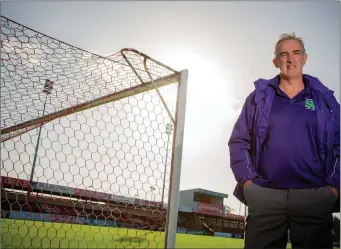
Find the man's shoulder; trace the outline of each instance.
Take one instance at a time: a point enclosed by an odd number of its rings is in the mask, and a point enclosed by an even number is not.
[[[253,82],[255,87],[253,91],[249,93],[249,94],[246,99],[246,102],[250,104],[254,104],[256,105],[266,96],[269,89],[273,89],[275,88],[271,86],[275,86],[279,81],[279,77],[278,75],[273,78],[269,79],[260,78]]]
[[[334,94],[334,90],[333,90],[329,88],[318,78],[310,75],[304,74],[303,76],[305,80],[307,80],[308,83],[310,88],[310,91],[314,93],[315,95],[316,96],[322,100],[331,108],[337,106],[339,106],[339,104]]]
[[[256,90],[254,90],[250,93],[249,93],[245,100],[245,102],[247,105],[251,105],[255,104],[255,102]]]
[[[255,89],[257,92],[261,92],[265,90],[271,86],[275,86],[279,85],[280,79],[280,75],[278,74],[274,76],[274,77],[266,79],[267,78],[258,78],[255,82],[254,80]]]
[[[309,86],[311,90],[317,93],[321,93],[323,95],[327,93],[333,93],[333,91],[326,86],[318,77],[307,74],[303,74],[303,79]]]

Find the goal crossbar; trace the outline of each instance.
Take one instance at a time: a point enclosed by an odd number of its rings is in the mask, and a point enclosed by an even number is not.
[[[26,130],[18,135],[30,130],[28,127],[36,127],[51,121],[60,117],[72,114],[101,105],[124,98],[128,97],[151,90],[155,89],[155,85],[158,87],[162,87],[170,84],[179,82],[179,73],[174,73],[174,74],[154,80],[154,83],[150,81],[142,84],[107,95],[84,103],[61,110],[50,114],[45,115],[29,121],[16,125],[1,130],[0,134],[2,136],[6,134],[15,132],[22,129]],[[3,138],[1,137],[1,141],[4,141],[8,139],[14,137],[10,135]]]

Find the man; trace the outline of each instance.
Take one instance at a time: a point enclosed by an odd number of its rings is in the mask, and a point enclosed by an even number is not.
[[[255,82],[255,89],[247,98],[244,104],[243,109],[234,127],[229,141],[230,157],[230,165],[238,183],[234,193],[237,198],[248,206],[248,216],[246,220],[245,243],[245,248],[286,248],[289,230],[292,248],[332,248],[332,229],[333,221],[332,212],[339,212],[340,172],[340,106],[332,92],[316,78],[303,73],[303,68],[307,60],[307,56],[303,40],[294,34],[282,34],[275,46],[275,57],[272,62],[280,71],[278,75],[270,80],[260,79]]]

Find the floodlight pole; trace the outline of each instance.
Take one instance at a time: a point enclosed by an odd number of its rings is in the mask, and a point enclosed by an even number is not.
[[[27,196],[29,201],[31,191],[33,190],[32,185],[34,173],[35,168],[36,164],[37,157],[39,145],[41,134],[43,123],[44,122],[42,122],[39,128],[39,131],[36,145],[34,157],[30,176],[28,193]],[[43,108],[43,112],[42,116],[44,116],[46,107],[47,100],[47,96],[50,95],[53,88],[53,84],[55,83],[49,80],[46,80],[43,91],[41,91],[45,93],[45,100]]]
[[[185,117],[186,105],[187,84],[188,74],[188,70],[185,70],[180,73],[180,80],[178,88],[177,100],[176,109],[176,121],[174,129],[173,139],[172,162],[170,176],[170,190],[168,198],[167,225],[165,231],[165,248],[175,248],[177,227],[180,186],[181,167],[182,161],[183,142],[184,136]]]
[[[161,201],[162,205],[164,203],[164,199],[165,185],[166,179],[167,167],[168,155],[169,145],[170,135],[172,132],[172,126],[173,128],[172,124],[168,123],[166,128],[166,132],[168,135],[167,145],[166,150],[166,154],[164,170],[164,176],[163,183],[162,194]]]
[[[151,193],[151,201],[153,201],[153,192],[155,189],[155,187],[151,186],[150,185]]]

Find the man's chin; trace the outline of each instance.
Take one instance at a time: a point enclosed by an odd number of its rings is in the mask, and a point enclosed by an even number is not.
[[[281,72],[280,75],[281,78],[284,79],[301,79],[303,77],[303,73],[301,72]]]

